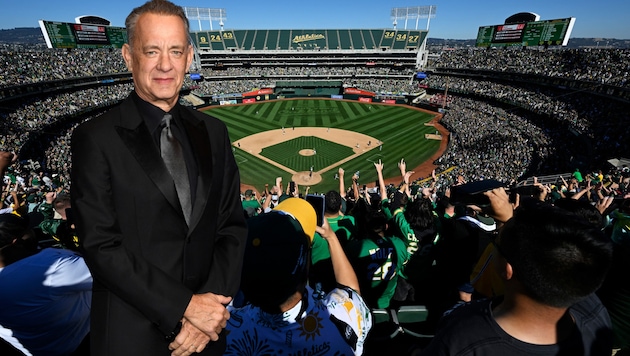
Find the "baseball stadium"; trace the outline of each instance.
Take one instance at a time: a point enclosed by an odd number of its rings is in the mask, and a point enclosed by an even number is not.
[[[321,29],[223,29],[189,31],[195,58],[180,93],[179,103],[221,120],[227,127],[232,152],[239,170],[242,200],[250,190],[262,201],[269,198],[278,178],[282,179],[281,195],[295,181],[300,195],[324,193],[344,187],[343,196],[356,200],[353,184],[364,187],[359,194],[379,197],[379,179],[375,167],[381,164],[385,184],[390,193],[407,184],[403,182],[407,173],[410,196],[431,199],[436,217],[442,197],[449,196],[451,188],[471,182],[492,181],[536,198],[582,196],[593,206],[608,205],[600,210],[603,216],[614,216],[627,223],[630,210],[625,204],[630,194],[630,82],[628,78],[630,48],[566,48],[574,18],[545,21],[524,13],[509,18],[504,25],[479,27],[476,47],[456,48],[430,45],[430,30],[396,28],[396,20],[422,20],[436,18],[435,6],[392,9],[393,28]],[[19,158],[6,174],[2,200],[10,201],[11,189],[19,190],[23,205],[45,202],[45,191],[70,192],[72,163],[70,143],[74,128],[118,106],[134,90],[133,79],[122,58],[120,49],[127,40],[126,29],[109,26],[109,21],[92,15],[70,23],[40,20],[43,37],[39,44],[0,44],[0,151],[15,152]],[[393,308],[374,308],[374,336],[365,343],[364,355],[408,354],[427,345],[435,332],[426,328],[427,311],[422,300]],[[610,293],[608,308],[614,333],[614,349],[629,350],[628,302],[630,291],[625,287]],[[226,19],[225,9],[185,8],[189,21]],[[532,38],[527,29],[557,26],[558,38]],[[516,39],[503,36],[502,28],[516,22],[524,32]],[[616,268],[627,270],[629,258],[613,261]],[[621,286],[624,278],[612,273],[610,282]],[[40,236],[50,244],[60,243],[56,236]],[[475,262],[485,252],[474,245]],[[628,257],[627,245],[618,254]]]

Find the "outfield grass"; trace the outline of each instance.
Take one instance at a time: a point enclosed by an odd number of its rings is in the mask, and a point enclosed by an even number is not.
[[[438,150],[440,141],[425,139],[425,134],[435,133],[435,127],[423,125],[432,119],[434,115],[400,105],[373,104],[327,99],[296,99],[271,101],[252,104],[213,107],[204,111],[226,122],[232,142],[258,132],[284,128],[289,131],[292,127],[328,127],[358,132],[374,137],[383,142],[382,150],[374,149],[343,164],[342,168],[346,171],[346,187],[350,182],[350,177],[356,171],[360,171],[360,183],[372,186],[377,178],[373,163],[381,158],[384,165],[384,178],[399,176],[397,162],[404,157],[410,170],[428,159]],[[242,183],[253,185],[260,190],[264,190],[264,184],[273,185],[276,177],[281,176],[286,184],[290,179],[290,174],[236,147],[234,152],[240,171]],[[317,141],[322,139],[314,137],[305,137],[300,140],[292,140],[298,145],[303,144],[305,150],[317,147],[317,159],[327,159],[335,161],[348,155],[343,147],[338,147]],[[297,155],[286,155],[281,146],[275,153],[273,147],[268,147],[263,154],[292,169],[299,170],[308,170],[313,159]],[[334,178],[337,167],[322,174],[322,182],[311,187],[311,192],[324,192],[331,189],[338,189],[338,182]]]

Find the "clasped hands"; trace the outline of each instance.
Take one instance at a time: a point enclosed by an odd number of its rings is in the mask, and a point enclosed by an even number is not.
[[[175,338],[169,345],[169,349],[172,351],[171,355],[176,356],[186,356],[203,351],[210,341],[217,341],[222,330],[225,328],[230,317],[229,313],[225,306],[231,302],[231,297],[209,293],[203,294],[194,294],[184,314],[181,330]]]

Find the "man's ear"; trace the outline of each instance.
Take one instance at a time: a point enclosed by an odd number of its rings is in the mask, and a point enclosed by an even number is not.
[[[133,64],[132,57],[132,50],[129,44],[125,43],[122,48],[122,55],[127,67],[128,71],[132,72],[132,62]]]
[[[506,261],[504,269],[504,274],[501,276],[505,278],[505,280],[511,280],[513,277],[513,269],[510,263]]]

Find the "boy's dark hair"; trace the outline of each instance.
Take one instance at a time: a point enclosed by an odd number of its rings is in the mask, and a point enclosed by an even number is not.
[[[405,218],[411,227],[415,230],[421,230],[425,229],[429,227],[433,224],[434,220],[433,209],[432,204],[430,200],[426,198],[420,198],[412,201],[407,204],[404,213]]]
[[[339,212],[342,206],[342,198],[339,192],[334,190],[330,190],[325,195],[325,212],[328,214],[335,214]]]
[[[370,210],[367,215],[367,227],[370,232],[378,234],[385,231],[387,227],[387,218],[383,212],[375,210]]]
[[[584,297],[592,293],[600,287],[610,266],[612,257],[612,242],[604,236],[600,229],[577,215],[560,208],[544,204],[539,204],[520,208],[515,211],[514,217],[505,224],[497,242],[499,251],[512,266],[515,278],[522,283],[527,295],[539,302],[554,307],[569,307]]]

